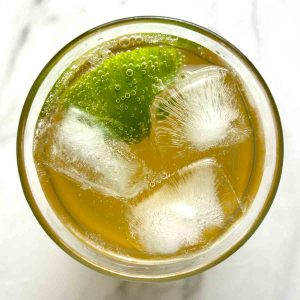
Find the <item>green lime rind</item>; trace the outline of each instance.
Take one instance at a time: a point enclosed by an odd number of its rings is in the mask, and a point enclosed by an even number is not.
[[[92,115],[101,124],[111,129],[116,136],[128,143],[138,143],[145,137],[149,136],[151,127],[150,116],[150,106],[156,94],[160,92],[173,82],[182,64],[182,55],[177,49],[167,46],[151,46],[120,53],[106,59],[103,63],[79,77],[75,83],[64,92],[62,100],[65,107],[74,106]]]

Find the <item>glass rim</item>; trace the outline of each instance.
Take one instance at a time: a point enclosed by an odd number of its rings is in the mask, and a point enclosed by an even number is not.
[[[23,192],[28,203],[35,217],[48,236],[63,250],[69,255],[79,262],[92,269],[102,273],[111,275],[118,278],[135,281],[147,281],[149,282],[174,280],[184,278],[194,274],[202,272],[218,264],[230,256],[235,252],[252,236],[263,220],[270,208],[277,192],[283,167],[284,148],[283,133],[279,113],[274,99],[265,81],[251,61],[237,48],[228,41],[219,35],[208,29],[199,25],[180,19],[161,16],[135,16],[115,20],[95,27],[79,35],[68,43],[52,57],[41,71],[32,85],[25,100],[20,117],[17,133],[16,149],[18,170]],[[159,22],[179,25],[186,28],[205,35],[217,42],[224,44],[244,63],[248,66],[266,93],[275,122],[276,128],[275,128],[278,142],[276,152],[276,164],[271,185],[266,199],[262,208],[254,221],[238,242],[234,244],[226,251],[216,259],[203,266],[191,271],[164,277],[147,278],[126,276],[103,268],[89,260],[73,250],[70,246],[61,239],[51,227],[40,210],[31,190],[26,171],[24,158],[23,145],[23,137],[31,105],[41,84],[48,73],[60,58],[78,42],[88,36],[99,30],[104,29],[118,25],[134,22]]]

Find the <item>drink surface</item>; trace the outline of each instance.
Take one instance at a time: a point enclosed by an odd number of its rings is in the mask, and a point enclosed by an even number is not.
[[[255,156],[254,129],[249,114],[250,108],[243,90],[243,85],[236,74],[218,56],[199,45],[176,37],[157,34],[142,34],[122,37],[102,44],[88,52],[71,64],[57,81],[46,100],[37,124],[33,150],[39,178],[47,199],[58,216],[69,229],[89,246],[112,255],[128,256],[139,259],[163,259],[195,254],[212,245],[239,220],[251,202],[246,190],[251,176]]]

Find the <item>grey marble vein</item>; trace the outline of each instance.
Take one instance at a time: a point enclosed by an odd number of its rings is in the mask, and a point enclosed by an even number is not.
[[[20,52],[21,52],[22,48],[26,42],[27,39],[30,32],[31,26],[31,21],[29,20],[22,28],[19,33],[18,38],[17,36],[15,44],[11,51],[9,59],[7,64],[9,71],[7,72],[7,76],[6,80],[9,80],[15,67],[15,63],[17,59]]]
[[[299,265],[300,259],[299,255],[300,251],[299,243],[295,243],[294,247],[292,247],[286,248],[285,255],[283,259],[280,263],[284,263],[286,268],[286,271],[284,275],[286,279],[280,286],[280,288],[276,294],[276,297],[274,297],[274,300],[279,300],[292,298],[292,296],[291,292],[293,289],[294,284],[296,284],[293,279],[298,263]],[[299,235],[298,233],[296,239],[299,240]],[[275,286],[274,289],[275,291]]]
[[[258,13],[259,13],[258,8],[258,0],[252,0],[251,11],[251,24],[253,29],[254,35],[257,45],[258,51],[260,48],[259,46],[260,44],[261,39],[260,34],[260,25]]]
[[[8,143],[12,140],[15,140],[15,133],[14,131],[12,132],[4,133],[3,135],[1,132],[0,145],[0,146],[4,145]]]
[[[122,299],[127,300],[139,300],[142,294],[145,300],[146,299],[150,299],[148,295],[153,294],[158,295],[158,300],[159,298],[161,293],[164,293],[165,300],[169,299],[167,294],[163,292],[167,291],[166,290],[166,287],[170,285],[169,283],[141,283],[135,282],[121,281],[110,294],[106,296],[105,300],[113,299],[116,300]]]
[[[9,57],[8,57],[6,65],[5,74],[7,74],[5,80],[3,80],[0,84],[0,91],[2,91],[3,87],[3,86],[10,78],[14,69],[16,61],[20,52],[26,41],[30,32],[31,25],[32,21],[29,17],[28,19],[26,19],[23,25],[18,28],[17,36],[14,40],[14,42],[9,53]],[[29,2],[32,9],[35,6],[34,2]]]
[[[13,44],[10,48],[9,54],[7,56],[7,60],[4,67],[4,74],[3,78],[0,82],[0,102],[2,105],[5,100],[6,104],[6,110],[4,111],[2,110],[0,114],[1,115],[0,134],[4,141],[6,136],[10,136],[15,129],[12,130],[11,126],[7,126],[10,122],[11,117],[16,110],[16,101],[7,101],[7,99],[4,99],[3,93],[10,84],[13,84],[17,87],[18,84],[13,82],[13,75],[16,70],[16,63],[19,58],[21,52],[28,39],[30,33],[32,20],[30,19],[26,19],[16,32],[16,36],[13,40]],[[34,2],[30,2],[31,7],[34,7]]]
[[[45,0],[35,0],[34,4],[35,2],[35,6],[36,4],[37,6],[42,4],[44,1]]]
[[[209,0],[208,13],[210,16],[210,18],[208,26],[209,29],[217,33],[219,33],[219,29],[217,25],[216,11],[218,7],[217,2],[218,4],[218,0],[211,0],[210,2]]]
[[[199,276],[195,277],[182,280],[179,280],[174,282],[154,283],[139,283],[122,281],[116,285],[114,290],[112,290],[103,300],[111,300],[109,299],[118,300],[140,300],[141,298],[144,300],[150,300],[154,299],[158,300],[162,299],[167,300],[191,300],[196,299],[198,287],[199,287]]]
[[[182,288],[182,300],[191,300],[198,299],[197,297],[202,287],[203,289],[202,280],[202,275],[200,274],[201,275],[197,275],[190,278],[185,279]]]
[[[125,6],[128,0],[121,0],[120,3],[122,6]]]

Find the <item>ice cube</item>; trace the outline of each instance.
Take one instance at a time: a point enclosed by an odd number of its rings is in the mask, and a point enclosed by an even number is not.
[[[113,138],[106,128],[100,126],[89,114],[71,106],[68,111],[57,119],[47,133],[46,150],[46,164],[55,170],[75,180],[84,188],[92,188],[102,193],[107,196],[112,196],[127,199],[134,197],[147,187],[148,183],[147,179],[151,172],[140,159],[136,157],[127,144]]]
[[[143,201],[132,207],[130,217],[129,215],[131,234],[135,237],[146,251],[152,254],[173,254],[186,247],[195,245],[202,241],[204,244],[209,242],[205,236],[204,232],[206,229],[223,227],[233,220],[234,214],[239,213],[241,209],[239,202],[234,191],[222,169],[213,159],[206,159],[195,162],[183,168],[170,177],[163,186]]]
[[[192,72],[187,72],[185,78],[179,79],[171,89],[157,96],[152,106],[152,120],[155,138],[157,144],[163,151],[172,148],[179,149],[178,153],[183,153],[180,149],[191,148],[198,151],[202,151],[219,146],[227,146],[241,141],[249,135],[250,129],[245,120],[242,97],[235,83],[235,80],[230,72],[223,68],[215,66],[207,66]]]

